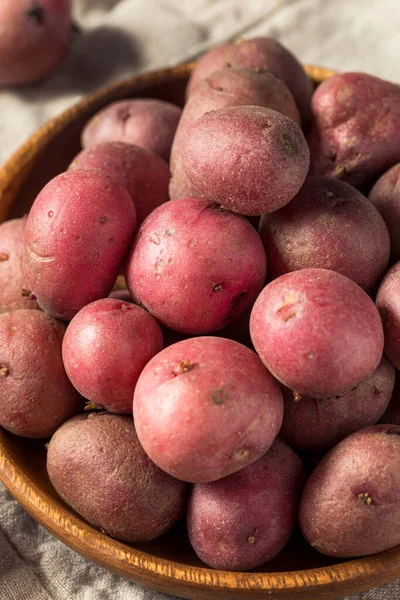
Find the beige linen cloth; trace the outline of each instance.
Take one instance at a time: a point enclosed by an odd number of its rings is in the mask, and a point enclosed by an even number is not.
[[[362,70],[400,82],[400,0],[93,0],[73,0],[75,19],[81,31],[75,34],[69,56],[50,80],[40,85],[22,90],[0,92],[0,162],[4,161],[41,124],[99,86],[136,72],[172,64],[191,58],[212,45],[236,36],[271,35],[286,44],[302,61],[343,70]],[[0,484],[0,600],[166,600],[170,597],[128,582],[90,563],[63,545],[29,517]],[[360,600],[400,600],[400,581],[356,596]]]

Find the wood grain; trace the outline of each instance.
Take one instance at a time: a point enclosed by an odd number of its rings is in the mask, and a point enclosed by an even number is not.
[[[319,554],[306,544],[299,533],[295,532],[290,542],[280,555],[255,572],[243,573],[222,572],[206,568],[196,556],[190,546],[183,523],[179,524],[158,540],[130,547],[103,534],[92,527],[63,503],[52,487],[45,469],[45,441],[35,441],[18,438],[0,428],[0,479],[31,516],[63,542],[87,558],[113,572],[154,589],[190,599],[216,600],[221,599],[298,599],[311,600],[340,598],[390,581],[400,576],[400,548],[369,557],[348,561],[340,561]],[[176,67],[139,75],[100,91],[69,109],[39,129],[7,162],[0,170],[0,221],[24,214],[44,184],[66,168],[79,149],[79,140],[81,129],[88,118],[109,102],[132,96],[156,97],[183,104],[186,81],[193,67],[193,62]],[[316,84],[331,76],[333,71],[306,65],[307,72]]]

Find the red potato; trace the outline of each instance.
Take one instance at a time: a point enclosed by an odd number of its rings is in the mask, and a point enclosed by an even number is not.
[[[397,262],[400,258],[400,164],[397,164],[384,174],[380,178],[375,184],[369,194],[369,199],[376,207],[384,219],[388,229],[390,237],[391,251],[391,260]]]
[[[395,425],[376,425],[357,432],[345,439],[332,450],[315,469],[305,486],[301,500],[299,514],[300,527],[306,539],[315,549],[326,555],[346,558],[374,554],[388,549],[400,544],[400,530],[398,526],[400,519],[400,427]]]
[[[295,526],[300,494],[305,479],[303,466],[301,460],[284,442],[277,438],[269,450],[259,459],[240,471],[218,481],[193,485],[189,501],[187,523],[190,541],[197,555],[207,564],[217,569],[239,571],[249,570],[259,566],[276,556],[286,544]]]
[[[67,374],[76,389],[88,400],[112,412],[119,413],[131,413],[135,386],[141,372],[149,360],[163,348],[163,337],[159,326],[150,314],[134,304],[107,297],[87,305],[74,317],[69,325],[63,341],[62,352],[64,364]]]
[[[279,435],[285,439],[291,446],[316,452],[328,450],[349,435],[360,429],[377,423],[387,408],[393,391],[395,376],[395,370],[393,366],[384,356],[377,369],[356,387],[340,397],[317,399],[304,396],[299,397],[287,388],[282,388],[285,409],[283,423]]]
[[[0,225],[0,313],[7,312],[19,309],[34,309],[38,308],[36,301],[26,291],[26,285],[24,281],[23,256],[24,240],[24,235],[26,223],[26,217],[10,220],[5,222]]]
[[[251,216],[259,215],[279,209],[290,201],[298,192],[306,177],[309,165],[309,150],[301,129],[291,120],[277,112],[264,107],[250,106],[242,106],[212,111],[206,114],[189,127],[182,143],[182,163],[187,175],[191,181],[201,192],[229,210]]]
[[[310,174],[331,176],[340,178],[356,187],[368,185],[388,169],[400,160],[400,142],[398,134],[400,123],[400,88],[395,84],[364,73],[344,73],[335,75],[319,85],[312,99],[313,124],[309,140],[311,155]]]
[[[101,171],[89,170],[76,170],[58,175],[47,184],[36,198],[29,214],[25,232],[25,273],[27,284],[36,297],[39,305],[44,311],[60,319],[69,320],[88,303],[107,296],[111,291],[134,234],[136,223],[136,211],[129,193],[116,181]]]
[[[311,119],[311,99],[313,91],[313,86],[302,66],[296,58],[290,51],[275,40],[265,37],[258,37],[247,40],[240,39],[213,48],[199,59],[188,83],[187,94],[190,97],[201,81],[207,77],[213,72],[229,64],[233,67],[256,68],[271,73],[284,82],[293,94],[302,117],[303,125],[307,127]]]
[[[276,110],[300,124],[300,117],[293,97],[289,90],[283,82],[270,74],[259,70],[244,68],[230,68],[221,69],[211,74],[198,85],[185,106],[176,133],[172,147],[170,164],[171,168],[170,197],[175,199],[187,196],[199,197],[199,193],[188,178],[183,168],[181,154],[183,141],[189,126],[195,122],[207,112],[224,108],[245,105],[257,105]]]
[[[17,86],[39,81],[49,76],[66,54],[68,48],[72,26],[71,17],[71,4],[69,0],[9,0],[1,0],[0,7],[0,86]]]
[[[400,369],[400,262],[397,262],[388,272],[384,278],[379,288],[376,298],[376,304],[382,320],[384,332],[384,349],[386,354],[397,369]]]
[[[371,202],[353,187],[343,182],[327,177],[308,177],[299,192],[291,202],[279,210],[262,217],[259,230],[267,255],[269,276],[275,278],[285,273],[306,268],[322,268],[334,270],[350,278],[368,292],[375,291],[387,269],[390,251],[390,242],[388,230],[383,219]]]
[[[386,411],[380,419],[379,423],[386,424],[393,424],[400,425],[400,381],[399,376],[397,373],[394,388],[391,399]]]
[[[135,205],[138,227],[147,216],[158,206],[169,200],[168,189],[170,175],[168,164],[163,159],[152,152],[140,147],[120,142],[105,142],[88,148],[80,152],[74,159],[69,168],[70,170],[83,169],[100,169],[118,181],[130,194]]]
[[[383,331],[379,314],[373,302],[359,286],[339,273],[323,269],[303,269],[282,276],[267,285],[255,302],[250,319],[250,331],[254,347],[264,363],[274,376],[286,386],[301,394],[315,398],[342,395],[358,384],[376,369],[382,356],[383,346]]]
[[[134,395],[134,416],[137,433],[142,446],[153,461],[162,469],[176,478],[191,482],[201,483],[220,479],[245,467],[261,457],[272,444],[282,423],[283,407],[281,392],[277,383],[254,352],[234,341],[216,337],[198,337],[182,341],[166,348],[147,364],[139,378]]]
[[[142,449],[137,437],[132,419],[126,416],[103,413],[91,413],[87,415],[80,415],[68,421],[56,431],[48,446],[47,469],[51,482],[62,499],[88,521],[112,537],[128,543],[147,541],[156,538],[172,527],[183,514],[186,505],[187,491],[186,484],[171,477],[154,465]]]
[[[128,287],[134,300],[145,307],[164,326],[183,333],[201,334],[220,330],[243,313],[254,301],[264,284],[266,271],[265,253],[260,238],[252,226],[243,218],[223,210],[210,201],[196,198],[183,198],[160,206],[148,217],[139,230],[126,262],[125,275]]]
[[[182,111],[179,107],[163,100],[153,99],[130,99],[111,103],[92,117],[83,129],[81,139],[82,147],[86,148],[106,142],[122,142],[142,147],[153,152],[168,161],[174,136]]]
[[[18,436],[29,438],[44,438],[50,436],[64,422],[83,408],[83,401],[70,382],[65,372],[61,355],[61,347],[65,329],[63,324],[39,311],[22,309],[0,315],[0,425]]]

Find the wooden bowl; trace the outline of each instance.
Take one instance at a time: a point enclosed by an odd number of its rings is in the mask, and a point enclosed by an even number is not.
[[[68,507],[57,495],[46,474],[44,442],[18,438],[0,428],[0,479],[31,516],[62,541],[85,557],[115,573],[158,590],[190,599],[302,599],[337,598],[383,584],[400,576],[400,547],[372,556],[349,561],[337,560],[319,554],[306,544],[299,533],[295,532],[289,544],[277,557],[255,572],[240,573],[217,571],[205,567],[191,549],[183,524],[179,524],[158,540],[132,547],[108,537],[89,525]],[[155,97],[182,104],[186,82],[193,67],[192,63],[136,76],[105,89],[74,106],[39,129],[10,159],[0,170],[0,221],[26,213],[36,195],[47,181],[64,170],[79,149],[79,134],[86,120],[99,109],[111,101],[133,96]],[[332,75],[332,71],[306,66],[307,71],[316,84]]]

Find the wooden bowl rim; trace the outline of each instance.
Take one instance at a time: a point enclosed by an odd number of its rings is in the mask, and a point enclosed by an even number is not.
[[[57,502],[31,479],[11,455],[7,447],[6,434],[0,429],[0,480],[33,518],[73,549],[80,552],[83,546],[89,547],[92,558],[119,573],[129,573],[145,582],[159,581],[180,582],[187,588],[202,588],[206,585],[214,590],[229,591],[242,590],[251,595],[263,592],[287,593],[294,590],[324,592],[332,589],[334,583],[353,583],[368,580],[368,585],[388,582],[400,575],[400,546],[379,554],[358,558],[334,565],[303,570],[264,573],[219,571],[210,568],[193,566],[158,557],[126,545],[99,532],[74,513],[65,514],[66,510],[61,502]],[[38,129],[7,161],[0,169],[0,209],[6,212],[15,195],[33,168],[35,158],[58,133],[75,118],[85,113],[112,94],[134,87],[139,90],[151,80],[153,85],[164,82],[167,77],[187,77],[196,63],[190,62],[176,66],[139,74],[107,87],[77,103]],[[333,75],[336,71],[306,64],[305,71],[316,84]],[[95,538],[97,544],[90,544]]]

